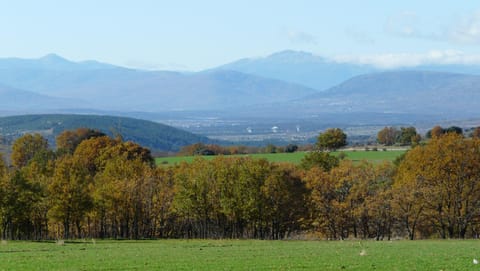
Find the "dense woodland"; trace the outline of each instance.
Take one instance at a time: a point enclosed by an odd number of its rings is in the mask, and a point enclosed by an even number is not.
[[[56,150],[49,148],[47,140],[39,135],[25,135],[15,141],[11,156],[12,165],[0,164],[0,228],[3,239],[123,238],[131,239],[152,238],[246,238],[275,239],[305,237],[331,239],[364,238],[387,239],[394,238],[478,238],[480,231],[480,141],[479,137],[466,138],[456,133],[431,133],[431,139],[426,143],[420,143],[395,163],[374,164],[366,162],[355,163],[329,155],[328,150],[321,142],[327,137],[323,134],[319,138],[319,150],[310,152],[299,166],[291,164],[279,164],[247,158],[230,158],[222,156],[210,161],[199,158],[192,163],[184,163],[169,167],[155,166],[149,150],[131,142],[109,137],[100,132],[88,129],[63,132],[56,138]],[[339,131],[334,131],[338,136],[333,136],[333,149],[341,146],[346,140]]]

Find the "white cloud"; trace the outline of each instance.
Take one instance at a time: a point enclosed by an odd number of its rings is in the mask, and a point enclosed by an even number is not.
[[[434,50],[424,53],[407,53],[367,55],[359,56],[347,55],[337,56],[333,58],[335,61],[343,63],[351,63],[372,65],[381,68],[387,69],[405,67],[413,67],[421,65],[436,64],[480,64],[480,54],[465,54],[464,52],[456,50]]]
[[[417,28],[418,20],[418,16],[413,12],[405,11],[398,14],[392,15],[394,16],[389,17],[386,23],[385,28],[387,32],[397,35],[406,36],[412,36],[416,35],[418,31]]]
[[[351,39],[356,42],[360,44],[368,44],[370,45],[375,43],[375,41],[370,35],[363,31],[353,28],[348,28],[346,29],[345,30],[345,34]]]
[[[288,30],[287,33],[287,37],[289,41],[294,43],[313,44],[317,44],[317,42],[316,37],[308,33],[302,31],[298,31]]]
[[[453,43],[454,44],[480,44],[480,10],[465,15],[459,19],[455,20],[450,26],[441,26],[431,22],[428,24],[422,20],[422,17],[418,16],[416,13],[407,11],[396,14],[388,18],[385,27],[386,32],[390,34],[407,38],[413,38]]]
[[[452,41],[462,43],[480,43],[480,10],[463,18],[462,18],[460,22],[449,31],[449,37]]]
[[[414,12],[409,11],[405,11],[389,17],[385,25],[385,31],[390,34],[407,38],[413,38],[431,40],[439,40],[446,39],[446,31],[439,26],[436,31],[432,30],[431,25],[425,24],[420,16],[419,16]]]

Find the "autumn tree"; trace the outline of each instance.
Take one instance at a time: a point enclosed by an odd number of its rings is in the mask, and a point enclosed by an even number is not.
[[[104,168],[106,161],[105,159],[109,157],[103,154],[110,148],[114,146],[119,142],[107,136],[102,137],[96,137],[84,140],[77,146],[73,155],[75,162],[88,170],[90,176],[94,177],[98,171],[100,171]]]
[[[7,171],[7,166],[4,160],[4,158],[1,152],[0,154],[0,178],[1,178],[6,175]]]
[[[471,135],[471,137],[476,138],[480,138],[480,127],[475,127],[472,132]]]
[[[34,159],[29,162],[27,166],[22,167],[20,170],[23,175],[36,190],[36,202],[33,207],[31,218],[33,225],[33,239],[39,240],[49,238],[48,233],[49,224],[48,211],[51,205],[50,196],[48,192],[48,186],[51,184],[55,167],[56,157],[52,156],[48,160]]]
[[[426,137],[429,138],[439,137],[445,133],[445,129],[444,129],[440,126],[436,125],[438,126],[435,126],[430,130],[426,133]]]
[[[150,226],[149,237],[153,238],[158,237],[163,238],[172,236],[170,235],[175,229],[174,217],[172,210],[173,200],[175,195],[174,186],[174,178],[175,170],[171,167],[167,168],[160,167],[149,169],[147,194],[145,197],[147,201],[145,207],[152,207],[144,212],[148,214]]]
[[[378,143],[383,144],[389,146],[394,144],[397,142],[398,138],[400,135],[400,131],[394,127],[384,127],[383,129],[379,131],[377,135],[377,139]]]
[[[216,211],[219,206],[219,192],[217,181],[215,177],[215,170],[212,163],[201,158],[196,158],[191,165],[183,163],[175,177],[176,186],[175,189],[177,192],[174,201],[174,209],[177,214],[183,218],[182,226],[189,229],[185,231],[188,237],[206,238],[211,234],[212,228],[211,221],[215,218]]]
[[[151,204],[151,191],[145,191],[149,186],[148,179],[150,166],[139,158],[129,159],[125,156],[118,156],[107,161],[103,170],[95,177],[95,210],[98,220],[102,223],[101,228],[104,230],[103,235],[105,235],[108,228],[112,229],[111,236],[125,238],[139,238],[140,234],[145,227],[145,208],[145,204]]]
[[[300,174],[293,165],[280,164],[273,167],[267,178],[261,188],[262,194],[265,204],[265,212],[264,217],[270,229],[270,239],[282,239],[290,234],[300,230],[301,226],[301,221],[307,213],[304,201],[307,191],[305,184],[301,179]]]
[[[308,199],[308,203],[310,210],[308,219],[312,228],[316,231],[322,233],[330,239],[336,239],[345,236],[341,228],[345,224],[346,212],[341,199],[341,189],[337,189],[337,182],[331,175],[320,168],[315,167],[306,172],[304,179],[307,187],[310,191]]]
[[[428,220],[442,238],[465,238],[469,230],[474,226],[475,219],[480,213],[480,174],[478,170],[480,166],[480,139],[464,139],[462,135],[452,133],[439,137],[433,137],[429,144],[425,146],[419,146],[410,151],[400,165],[394,185],[400,189],[408,188],[409,191],[403,191],[404,195],[400,200],[399,204],[402,209],[402,214],[411,239],[415,236],[415,222],[423,219]]]
[[[92,191],[91,192],[93,180],[89,176],[87,168],[83,167],[75,162],[72,156],[68,155],[61,158],[56,165],[53,179],[48,188],[51,202],[51,207],[49,211],[49,215],[54,221],[62,223],[63,229],[63,238],[69,238],[71,233],[71,225],[75,226],[77,238],[82,235],[82,231],[81,227],[87,212],[91,210],[93,206]]]
[[[319,135],[317,139],[317,147],[321,150],[335,150],[339,148],[343,147],[347,145],[347,135],[339,128],[332,128],[328,129]]]
[[[32,159],[37,158],[41,160],[45,157],[49,155],[48,144],[47,140],[39,134],[26,134],[15,141],[12,147],[12,151],[11,156],[13,166],[20,168],[27,165]]]
[[[56,138],[56,146],[59,153],[64,153],[73,154],[77,146],[84,140],[92,138],[97,137],[105,136],[105,134],[97,130],[86,128],[79,128],[75,130],[66,130],[59,134]]]

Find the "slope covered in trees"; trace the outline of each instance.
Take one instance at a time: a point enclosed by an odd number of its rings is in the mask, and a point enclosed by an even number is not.
[[[19,116],[4,117],[0,118],[0,134],[6,137],[15,138],[25,133],[32,132],[40,133],[47,138],[50,144],[54,144],[57,135],[66,130],[72,130],[83,127],[98,130],[110,136],[120,136],[125,140],[135,142],[149,148],[153,151],[177,151],[183,146],[193,144],[198,142],[209,143],[213,142],[205,137],[197,135],[169,126],[149,121],[129,118],[92,115],[25,115]]]

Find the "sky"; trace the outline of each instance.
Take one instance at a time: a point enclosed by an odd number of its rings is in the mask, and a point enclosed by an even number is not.
[[[55,53],[73,61],[96,60],[117,65],[143,69],[196,71],[214,67],[246,57],[263,57],[282,50],[295,50],[304,51],[338,61],[364,63],[387,67],[428,63],[480,63],[480,1],[456,1],[404,0],[400,1],[342,0],[330,1],[316,0],[244,0],[240,1],[218,0],[187,1],[183,0],[73,0],[69,1],[61,0],[0,0],[0,57],[37,58],[50,53]]]

